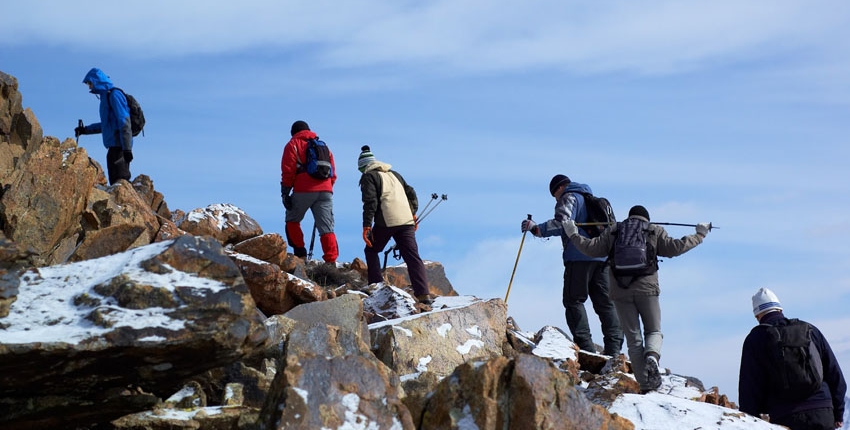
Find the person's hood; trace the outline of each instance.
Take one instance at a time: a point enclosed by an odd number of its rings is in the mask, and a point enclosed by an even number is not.
[[[389,172],[392,166],[390,164],[379,161],[376,160],[367,165],[364,170],[364,174],[370,171]]]
[[[105,94],[114,87],[114,86],[109,77],[101,70],[97,68],[92,68],[85,76],[83,80],[84,84],[92,83],[92,90],[89,92],[96,94]]]
[[[585,184],[575,182],[571,182],[564,188],[564,193],[569,192],[574,192],[592,194],[591,188]]]

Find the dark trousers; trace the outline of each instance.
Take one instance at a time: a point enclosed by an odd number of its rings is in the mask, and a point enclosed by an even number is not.
[[[565,262],[563,301],[567,323],[576,344],[583,350],[596,353],[592,338],[587,315],[584,304],[589,296],[595,312],[599,317],[602,328],[604,345],[604,354],[613,356],[620,353],[623,341],[623,335],[613,303],[609,296],[609,277],[606,263],[598,261],[580,261],[576,262]]]
[[[772,416],[770,420],[771,423],[785,426],[792,430],[831,430],[835,428],[835,423],[833,413],[833,408],[820,408],[807,410],[780,417],[775,419]]]
[[[131,177],[130,168],[130,162],[125,160],[123,151],[121,147],[109,147],[107,153],[107,173],[109,184],[113,185],[119,180],[123,179],[129,181]]]
[[[424,263],[419,255],[417,243],[415,237],[415,228],[412,224],[393,227],[383,227],[375,226],[372,230],[372,247],[366,246],[364,250],[367,266],[369,284],[382,282],[381,263],[379,255],[387,244],[390,239],[395,240],[396,246],[407,267],[411,285],[416,296],[423,295],[429,293]]]

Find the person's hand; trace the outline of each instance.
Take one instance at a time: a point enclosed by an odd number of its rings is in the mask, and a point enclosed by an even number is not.
[[[81,135],[85,135],[86,133],[85,126],[80,125],[74,129],[75,133],[76,138],[77,137]]]
[[[839,421],[841,422],[835,422],[834,427],[835,429],[839,429],[843,427],[843,421]]]
[[[130,163],[133,159],[133,154],[131,150],[124,150],[123,152],[123,156],[126,163]]]
[[[564,231],[568,238],[578,234],[577,226],[576,225],[573,219],[568,219],[562,222],[563,228]]]
[[[417,231],[418,229],[418,219],[416,215],[414,213],[413,217],[414,223],[414,231]]]
[[[696,225],[695,229],[697,234],[704,238],[707,235],[711,228],[711,224],[709,223],[700,223]]]
[[[371,248],[372,247],[371,238],[371,227],[363,227],[363,239],[366,245]]]
[[[289,195],[292,188],[286,186],[281,182],[280,187],[281,185],[281,190],[282,204],[286,210],[290,210],[292,207],[292,200],[290,195]]]
[[[534,234],[534,230],[536,229],[537,225],[534,221],[529,219],[526,219],[522,221],[521,226],[521,232],[525,232],[530,231]]]

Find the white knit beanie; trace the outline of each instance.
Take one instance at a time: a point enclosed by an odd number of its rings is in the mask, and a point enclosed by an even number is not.
[[[752,303],[754,316],[756,316],[770,310],[783,310],[778,298],[772,291],[766,288],[760,288],[752,298]]]

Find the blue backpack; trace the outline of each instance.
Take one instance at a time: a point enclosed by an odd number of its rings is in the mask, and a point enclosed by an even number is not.
[[[317,138],[307,140],[307,148],[305,158],[305,163],[300,165],[297,170],[299,172],[305,172],[315,179],[323,180],[333,177],[333,168],[331,163],[330,152],[326,143]]]

